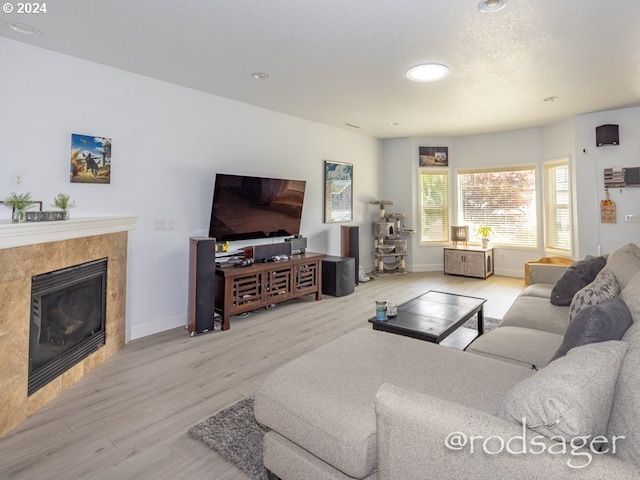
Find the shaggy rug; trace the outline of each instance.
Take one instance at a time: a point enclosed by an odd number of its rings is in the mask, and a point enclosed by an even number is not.
[[[498,319],[484,316],[484,334],[496,328],[499,323],[502,319]],[[474,329],[477,329],[477,316],[475,316],[463,324],[463,327]]]
[[[258,424],[255,420],[253,410],[253,397],[248,397],[210,417],[203,422],[191,428],[188,432],[189,436],[203,442],[248,475],[253,480],[267,480],[267,474],[262,461],[263,438],[267,429]]]
[[[253,410],[253,397],[248,397],[208,418],[203,422],[191,428],[188,432],[189,436],[204,443],[209,447],[215,450],[245,473],[253,480],[267,480],[267,474],[262,462],[263,435],[269,430],[255,422]],[[484,317],[485,333],[496,327],[500,320],[492,318]],[[475,317],[462,326],[473,329],[477,328],[477,321]]]

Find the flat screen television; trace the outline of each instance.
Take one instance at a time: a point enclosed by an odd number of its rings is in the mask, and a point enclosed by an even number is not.
[[[306,181],[285,179],[256,177],[224,174],[216,174],[209,232],[209,236],[219,241],[232,241],[298,235],[300,228]]]

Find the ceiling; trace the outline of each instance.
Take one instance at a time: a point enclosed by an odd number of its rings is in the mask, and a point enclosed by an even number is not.
[[[505,9],[492,13],[480,12],[474,0],[61,0],[47,3],[46,14],[2,14],[2,22],[23,22],[40,30],[42,35],[28,36],[14,32],[0,23],[1,36],[305,119],[380,138],[415,136],[460,136],[542,126],[577,114],[640,105],[640,0],[509,0]],[[445,63],[452,71],[440,82],[415,83],[404,76],[406,69],[423,62]],[[251,75],[259,71],[269,74],[270,80],[256,80]],[[546,97],[558,97],[554,103],[544,103]]]

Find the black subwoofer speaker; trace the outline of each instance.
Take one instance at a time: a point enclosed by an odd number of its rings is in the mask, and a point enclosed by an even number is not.
[[[619,126],[615,124],[607,124],[596,127],[596,146],[615,145],[619,145]]]
[[[345,296],[353,293],[355,289],[355,259],[352,257],[326,256],[322,261],[322,293],[336,297]]]
[[[341,255],[345,257],[354,257],[355,285],[359,284],[359,226],[341,226]]]
[[[192,335],[214,330],[215,302],[215,294],[214,290],[216,265],[215,260],[215,238],[205,237],[191,237],[189,249],[189,271],[188,294],[188,330]]]

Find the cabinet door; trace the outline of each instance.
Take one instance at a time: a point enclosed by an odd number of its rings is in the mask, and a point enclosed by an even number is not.
[[[274,269],[263,273],[265,298],[269,302],[284,301],[291,297],[292,287],[291,289],[292,277],[292,271],[290,267],[284,267],[282,268]]]
[[[232,281],[231,292],[231,301],[230,305],[232,309],[248,306],[249,304],[261,302],[261,282],[259,273],[254,273],[246,275],[234,277]]]
[[[297,265],[295,268],[295,293],[298,294],[306,290],[313,291],[318,288],[318,284],[317,275],[319,262],[311,262],[305,264]]]
[[[484,278],[486,277],[485,266],[485,256],[484,252],[478,252],[466,251],[465,253],[464,251],[466,275],[468,276]]]
[[[464,251],[460,251],[452,250],[445,249],[444,264],[444,272],[448,274],[461,275],[465,275],[465,265],[463,259]]]

